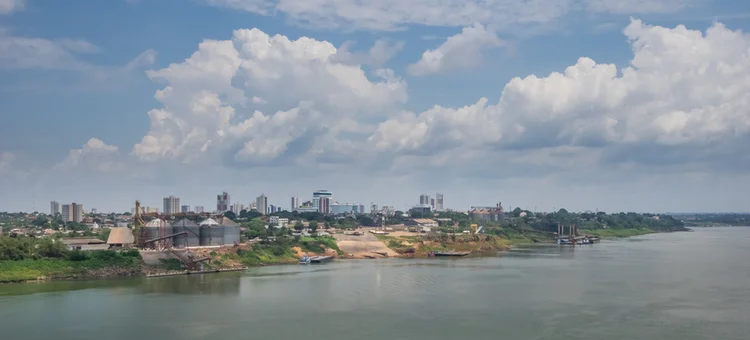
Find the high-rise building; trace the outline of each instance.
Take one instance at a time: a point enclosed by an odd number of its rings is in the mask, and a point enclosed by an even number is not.
[[[188,205],[182,205],[181,208],[181,213],[185,214],[190,212],[190,206]]]
[[[61,212],[60,209],[60,204],[56,201],[51,201],[50,206],[50,214],[53,215],[59,214]]]
[[[436,196],[434,210],[437,211],[444,211],[444,205],[443,194],[441,193],[436,193]]]
[[[320,197],[319,196],[318,205],[318,211],[323,214],[329,214],[331,211],[331,200],[329,197],[324,196]]]
[[[430,201],[430,205],[432,209],[432,210],[436,210],[435,209],[436,200],[433,198],[431,198]]]
[[[378,205],[373,203],[372,205],[371,203],[370,209],[370,213],[373,214],[377,213],[378,211]]]
[[[171,195],[169,196],[164,198],[163,201],[163,213],[169,215],[175,214],[179,212],[180,206],[180,201],[179,197],[176,197]]]
[[[262,194],[256,198],[256,209],[259,213],[264,214],[268,214],[268,201],[267,197],[263,194]]]
[[[312,203],[315,208],[319,207],[319,200],[324,197],[329,199],[329,204],[331,199],[333,199],[332,194],[333,193],[327,190],[319,190],[314,192],[313,193],[313,198]]]
[[[62,217],[65,222],[81,222],[83,219],[83,205],[74,203],[62,205]]]
[[[425,194],[421,194],[423,195],[420,195],[420,205],[429,205],[430,203],[430,199],[429,195]]]
[[[194,212],[197,213],[204,213],[204,207],[202,206],[195,206]]]
[[[300,207],[300,200],[299,196],[294,196],[292,197],[291,198],[291,207],[290,211],[294,211],[296,208]]]
[[[274,205],[269,205],[268,208],[268,213],[271,214],[276,212],[276,206]]]
[[[230,210],[230,206],[231,204],[230,200],[230,196],[227,192],[223,192],[221,195],[217,195],[217,201],[216,210],[219,212],[225,212],[229,210]]]

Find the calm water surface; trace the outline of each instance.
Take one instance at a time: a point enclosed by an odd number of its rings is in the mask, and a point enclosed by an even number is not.
[[[0,285],[0,331],[3,339],[327,339],[393,340],[402,339],[559,339],[564,336],[576,339],[750,339],[750,228],[715,228],[686,233],[659,234],[612,241],[573,249],[554,246],[523,248],[488,258],[357,261],[340,261],[318,266],[284,266],[253,269],[249,272],[163,278]]]

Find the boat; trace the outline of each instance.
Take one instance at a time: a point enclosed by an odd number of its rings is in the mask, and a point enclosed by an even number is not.
[[[434,256],[465,256],[471,253],[469,252],[456,252],[455,250],[451,250],[451,251],[440,252],[438,251],[434,252]]]
[[[331,261],[333,258],[333,256],[312,256],[314,257],[310,257],[310,262],[313,263],[323,263]]]
[[[311,258],[307,256],[305,256],[300,259],[300,264],[303,265],[310,264],[311,262]]]

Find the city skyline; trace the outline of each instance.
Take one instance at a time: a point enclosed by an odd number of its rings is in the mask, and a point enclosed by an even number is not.
[[[423,193],[446,195],[445,209],[467,210],[471,206],[500,201],[524,208],[648,212],[747,211],[750,125],[750,60],[744,57],[750,45],[750,23],[742,13],[750,13],[750,2],[731,0],[692,1],[674,0],[618,1],[587,0],[489,1],[469,0],[458,8],[455,1],[397,2],[338,0],[326,6],[304,6],[304,2],[271,0],[119,1],[71,1],[12,0],[0,8],[0,46],[4,46],[0,80],[0,211],[48,211],[47,202],[82,202],[101,211],[127,211],[136,199],[163,210],[163,196],[177,195],[183,203],[215,211],[217,194],[228,190],[236,201],[246,205],[265,192],[271,204],[288,209],[291,196],[304,195],[325,186],[343,202],[375,203],[406,209]],[[429,2],[429,14],[418,6]]]

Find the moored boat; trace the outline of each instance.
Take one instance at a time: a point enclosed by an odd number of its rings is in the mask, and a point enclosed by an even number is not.
[[[300,264],[303,265],[310,264],[311,262],[311,258],[307,256],[303,256],[300,260]]]

